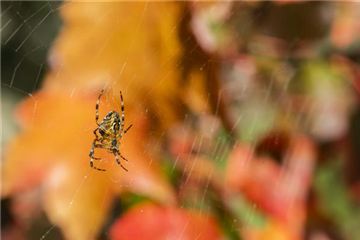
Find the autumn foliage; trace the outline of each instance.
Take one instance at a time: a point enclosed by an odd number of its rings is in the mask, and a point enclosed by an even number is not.
[[[305,3],[300,1],[250,2],[225,2],[64,2],[60,12],[63,20],[63,27],[49,55],[49,70],[40,89],[16,107],[15,118],[22,130],[6,145],[2,167],[2,197],[13,199],[12,211],[24,237],[31,222],[40,222],[44,216],[34,214],[29,205],[44,212],[51,225],[59,228],[64,239],[75,240],[102,239],[242,239],[249,240],[272,239],[360,239],[355,234],[358,221],[354,216],[359,213],[359,171],[352,167],[359,164],[351,134],[353,127],[350,119],[359,106],[359,55],[348,54],[351,45],[359,52],[360,25],[356,20],[358,3]],[[89,154],[97,125],[95,121],[95,105],[102,87],[106,91],[100,103],[100,120],[111,110],[121,111],[119,91],[123,93],[125,104],[125,126],[134,125],[121,141],[120,152],[130,161],[121,163],[130,171],[125,171],[117,164],[113,155],[97,148],[95,155],[105,159],[94,163],[107,171],[99,172],[89,166]],[[338,176],[340,197],[336,199],[339,209],[329,203],[327,185],[332,179],[331,174]],[[317,14],[330,6],[336,13],[328,19],[320,19]],[[295,34],[282,18],[295,19],[299,31]],[[305,18],[319,20],[317,26],[303,26],[300,21]],[[346,225],[332,219],[339,215]],[[46,230],[37,234],[47,239]],[[32,191],[36,197],[28,199]],[[342,238],[333,238],[333,232]],[[325,50],[317,47],[323,43]]]

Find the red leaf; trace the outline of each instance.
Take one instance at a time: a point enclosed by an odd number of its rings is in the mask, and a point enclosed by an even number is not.
[[[130,239],[134,240],[141,239],[155,240],[168,239],[180,239],[184,240],[191,239],[204,239],[208,240],[220,238],[220,234],[217,226],[213,218],[207,215],[191,211],[168,206],[160,206],[149,203],[144,203],[130,210],[115,222],[110,231],[110,240],[119,240]]]

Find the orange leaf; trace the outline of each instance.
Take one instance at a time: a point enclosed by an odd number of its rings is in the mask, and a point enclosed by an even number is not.
[[[52,71],[46,80],[45,87],[50,88],[88,89],[101,88],[106,84],[115,89],[125,91],[134,107],[141,111],[148,109],[155,112],[161,120],[161,126],[166,127],[177,119],[178,110],[181,109],[179,102],[179,87],[181,72],[179,67],[182,48],[178,38],[178,29],[180,28],[181,4],[173,2],[73,2],[64,5],[61,12],[65,23],[64,27],[50,55],[50,60]]]
[[[2,193],[6,196],[16,194],[25,190],[40,186],[44,189],[44,202],[48,215],[53,222],[59,225],[68,239],[87,239],[99,231],[111,206],[114,195],[127,189],[153,198],[164,203],[173,203],[175,199],[170,185],[159,173],[156,162],[151,162],[150,157],[157,157],[147,155],[142,144],[145,140],[147,128],[145,119],[140,115],[127,115],[126,122],[134,125],[132,129],[123,137],[121,150],[122,154],[128,158],[129,162],[123,164],[128,168],[129,172],[125,172],[115,161],[114,156],[103,151],[96,152],[97,157],[107,158],[107,162],[96,163],[101,165],[108,172],[99,172],[89,167],[89,153],[94,136],[92,132],[97,126],[95,122],[95,104],[97,96],[76,92],[41,91],[34,96],[35,101],[29,99],[23,103],[18,110],[18,116],[23,122],[24,130],[7,148],[3,165],[4,172]],[[100,107],[101,116],[112,106],[114,110],[120,106],[106,104]]]

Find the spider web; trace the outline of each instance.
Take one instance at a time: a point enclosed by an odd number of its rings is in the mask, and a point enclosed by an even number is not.
[[[32,93],[40,87],[45,72],[49,70],[47,62],[47,54],[53,43],[61,23],[58,12],[61,7],[61,2],[49,2],[43,1],[39,2],[19,1],[2,1],[1,4],[1,69],[1,91],[2,97],[1,101],[2,105],[2,119],[7,127],[3,133],[2,144],[4,144],[16,129],[16,126],[12,120],[12,110],[16,104],[24,98],[28,96],[32,98]]]
[[[31,98],[34,102],[33,117],[36,112],[37,101],[32,94],[40,88],[45,73],[50,71],[47,60],[48,53],[54,43],[56,37],[62,23],[59,15],[59,11],[62,7],[64,3],[59,1],[1,1],[1,27],[0,31],[1,35],[1,115],[2,127],[2,134],[0,152],[4,146],[19,129],[16,123],[13,119],[15,106],[27,97]],[[45,232],[44,236],[35,236],[35,238],[44,238],[56,227],[54,226],[47,230],[49,223],[41,223],[38,227]],[[5,224],[12,219],[4,219],[2,213],[2,220]],[[54,232],[53,237],[60,234]],[[2,207],[2,211],[9,211],[7,210]]]
[[[2,69],[1,74],[1,88],[2,120],[7,127],[2,132],[2,145],[6,143],[11,136],[18,130],[13,120],[13,111],[18,102],[27,97],[32,98],[36,102],[32,94],[39,89],[45,73],[50,71],[47,60],[48,53],[55,41],[57,35],[62,23],[59,14],[59,10],[66,4],[71,4],[71,2],[42,1],[38,2],[20,1],[2,1],[1,4],[1,65]],[[211,143],[214,147],[210,154],[210,158],[215,159],[218,165],[225,159],[232,146],[226,143],[227,139],[220,137],[210,139]],[[206,211],[204,202],[207,201],[205,197],[209,189],[210,180],[212,176],[210,172],[205,188],[196,191],[194,205],[200,205],[200,211]],[[186,174],[182,174],[180,178],[180,189],[189,184],[189,180],[193,172],[196,161],[189,161],[185,167]],[[191,151],[199,155],[205,139],[205,133],[197,133],[194,138],[191,149]],[[85,182],[90,180],[93,174],[92,169],[89,168],[72,199],[69,203],[69,210],[77,200],[77,196]],[[150,135],[155,135],[159,138],[154,147],[150,142],[144,151],[150,151],[153,147],[157,148],[166,136],[166,132],[151,132]],[[52,239],[51,234],[57,226],[49,224],[51,226],[44,230],[40,237],[38,236],[34,239]],[[143,17],[147,10],[147,5],[145,5],[142,16],[133,34],[134,39],[138,36],[139,27],[143,24]],[[193,124],[187,114],[182,123],[182,129],[187,129]],[[170,32],[168,38],[177,31],[184,18],[186,13],[184,13],[184,17],[180,18],[178,23]],[[119,68],[119,74],[117,80],[121,78],[123,70],[127,67],[127,61]],[[171,164],[172,173],[177,168],[178,162],[178,158]],[[237,126],[242,120],[241,114],[236,120],[233,131],[235,131]],[[210,131],[212,132],[217,125],[215,118],[212,123]],[[219,116],[219,101],[216,105],[215,117]],[[189,54],[197,50],[200,46],[196,44]],[[192,61],[188,55],[181,61]],[[199,68],[201,69],[213,59],[210,59]],[[134,40],[129,48],[129,53],[134,46]],[[228,89],[222,89],[223,94],[227,94]],[[175,68],[182,68],[180,61]],[[149,89],[148,96],[151,96],[153,89]],[[166,81],[166,77],[160,80],[160,84]],[[229,17],[237,10],[235,9],[229,13]],[[156,56],[148,60],[150,64]],[[190,40],[190,37],[185,39],[185,43]],[[234,218],[234,229],[237,220]],[[36,114],[36,106],[32,111]],[[250,213],[248,217],[250,219],[253,215]],[[151,159],[149,166],[154,162]],[[139,173],[134,173],[135,178]],[[184,202],[181,207],[186,207]],[[112,161],[114,168],[116,163]],[[116,183],[116,179],[111,180]],[[256,206],[251,206],[255,210]],[[102,235],[107,234],[102,231]],[[103,211],[101,207],[99,211]],[[268,90],[270,91],[271,85]]]
[[[47,60],[48,52],[53,44],[61,25],[61,20],[59,16],[59,11],[63,6],[61,1],[20,1],[2,1],[0,6],[1,12],[1,21],[0,25],[1,39],[1,103],[1,156],[3,153],[3,147],[8,141],[11,136],[18,130],[12,119],[13,111],[18,102],[27,97],[32,98],[35,102],[33,113],[36,114],[36,102],[32,94],[39,89],[45,73],[50,71]],[[210,156],[220,162],[224,159],[229,150],[223,138],[217,138],[212,140],[215,147]],[[194,169],[195,162],[191,162],[185,165],[186,174],[181,175],[180,183],[180,189],[187,185]],[[85,182],[92,178],[93,173],[90,168],[79,185],[78,189],[69,203],[69,210],[77,200],[77,196]],[[210,178],[212,177],[210,173],[205,188],[200,192],[196,193],[196,201],[202,206],[206,200],[205,197],[209,189]],[[198,155],[203,144],[204,136],[200,133],[195,136],[192,146],[192,150]],[[42,234],[36,239],[53,239],[52,233],[56,227],[54,224],[49,227],[44,229]],[[147,5],[145,5],[142,16],[139,17],[138,25],[134,32],[134,40],[138,35],[139,28],[142,23],[143,17],[147,10]],[[159,145],[161,140],[166,137],[166,132],[153,132],[149,134],[158,136],[158,140],[155,144],[155,148]],[[189,120],[186,115],[181,128],[185,129],[192,124]],[[180,18],[178,23],[169,34],[168,38],[176,32],[183,18]],[[123,71],[127,66],[127,60],[119,70],[118,80],[120,79]],[[176,168],[178,163],[177,158],[171,167],[172,173]],[[147,151],[154,147],[151,142],[144,148]],[[190,52],[195,51],[200,45],[196,45]],[[129,53],[132,50],[134,41],[129,47]],[[160,84],[168,79],[166,77],[161,80]],[[211,130],[212,132],[216,121],[214,120]],[[149,61],[149,65],[156,56],[155,55]],[[200,71],[202,69],[207,62],[200,66]],[[180,68],[182,61],[175,67]],[[153,158],[149,163],[149,168],[153,162]],[[185,39],[185,43],[190,40],[190,37]],[[191,60],[187,55],[184,60]],[[152,90],[149,91],[148,96],[152,95]],[[111,181],[117,182],[116,178]],[[216,116],[218,113],[218,109],[216,109]],[[112,161],[112,165],[117,164]],[[132,175],[136,176],[136,172]],[[201,208],[201,211],[206,210]],[[99,212],[103,210],[100,208]]]

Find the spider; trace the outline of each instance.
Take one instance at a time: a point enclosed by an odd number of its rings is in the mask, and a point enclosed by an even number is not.
[[[120,140],[128,131],[132,126],[131,124],[125,131],[124,128],[125,115],[124,112],[124,104],[122,94],[120,90],[121,103],[121,107],[122,113],[120,120],[120,113],[114,111],[110,111],[104,118],[101,123],[98,122],[99,116],[98,112],[100,100],[104,90],[103,88],[98,98],[96,105],[96,114],[95,119],[98,126],[94,131],[95,136],[95,140],[93,141],[91,150],[89,155],[91,159],[90,160],[90,167],[100,171],[107,171],[104,169],[98,168],[93,165],[93,160],[101,160],[101,158],[94,157],[94,152],[95,148],[99,148],[106,149],[110,153],[114,154],[116,160],[119,165],[126,171],[128,171],[121,163],[118,157],[119,155],[123,160],[128,161],[127,159],[122,156],[119,150]],[[101,136],[98,136],[97,131],[99,132]]]

